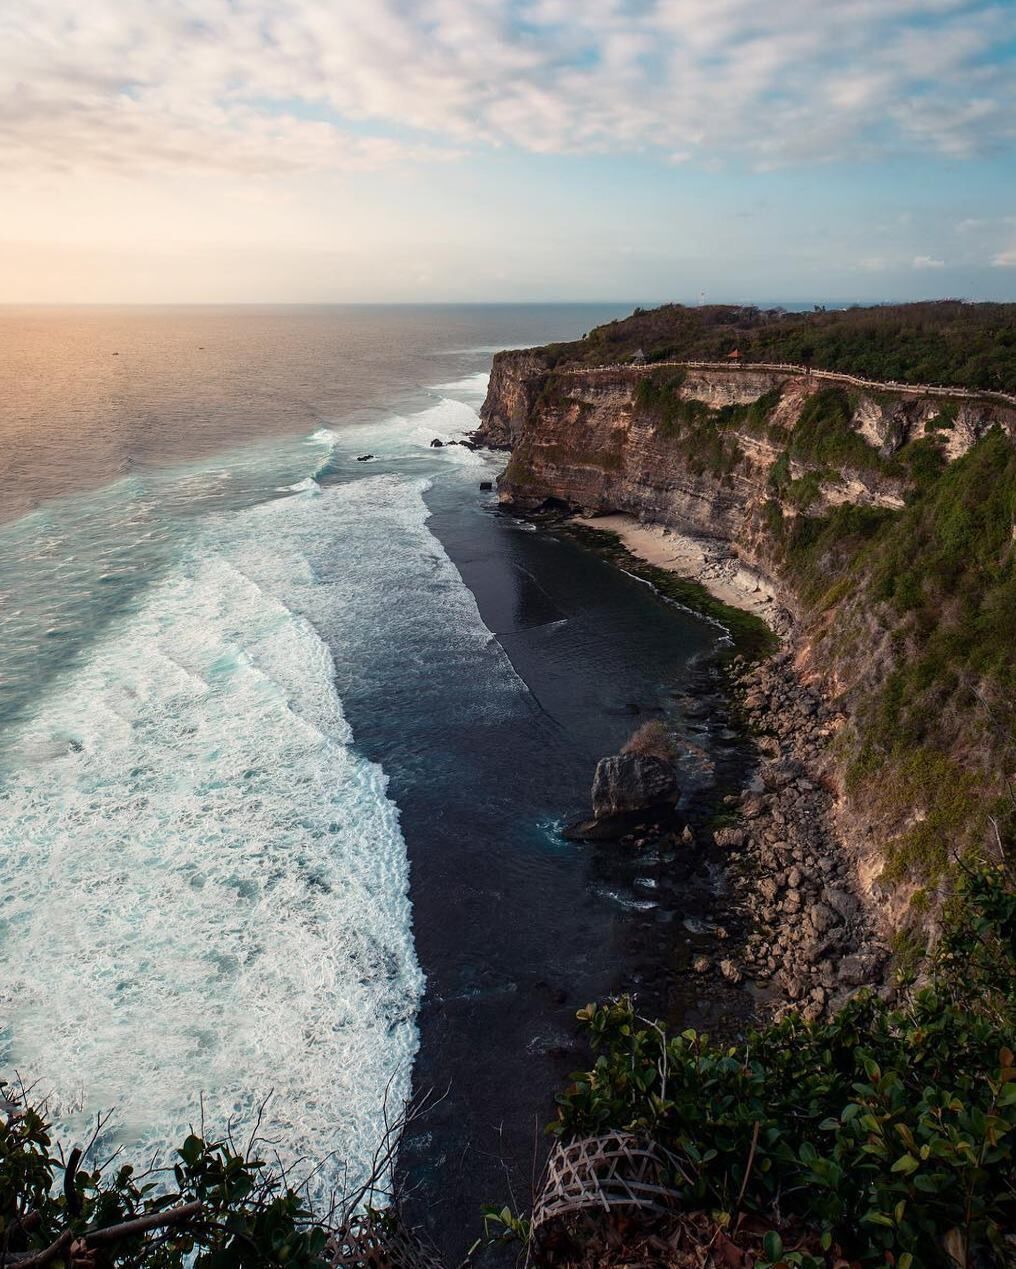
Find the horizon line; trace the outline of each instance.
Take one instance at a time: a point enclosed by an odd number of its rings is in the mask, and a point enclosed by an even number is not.
[[[1016,303],[1016,295],[1007,299],[944,295],[923,299],[838,297],[766,299],[712,299],[705,302],[668,298],[638,299],[613,297],[585,300],[563,299],[464,300],[177,300],[0,300],[0,310],[19,309],[76,309],[227,308],[242,309],[275,308],[309,309],[324,308],[424,308],[431,307],[466,308],[627,306],[652,309],[670,305],[692,308],[727,307],[752,307],[762,309],[796,306],[828,306],[873,307],[948,303],[1005,305]]]

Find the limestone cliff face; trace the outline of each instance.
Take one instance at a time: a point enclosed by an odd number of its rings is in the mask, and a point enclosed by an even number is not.
[[[517,439],[537,400],[547,366],[538,350],[500,352],[494,357],[486,400],[480,410],[481,426],[475,437],[492,449],[510,449]]]
[[[538,350],[502,353],[495,358],[477,440],[513,452],[499,486],[501,501],[529,512],[553,504],[590,513],[627,512],[645,520],[729,541],[749,563],[765,569],[769,563],[764,523],[775,502],[787,514],[817,514],[842,502],[888,507],[901,507],[910,482],[908,470],[893,471],[892,459],[908,442],[924,438],[929,421],[944,420],[938,435],[947,458],[956,458],[996,422],[1013,429],[1016,411],[976,401],[949,402],[905,392],[849,390],[850,428],[860,447],[860,460],[848,453],[836,463],[794,458],[793,437],[811,396],[838,386],[820,376],[745,368],[684,370],[674,391],[677,404],[700,423],[681,432],[639,388],[668,372],[663,368],[641,366],[552,370]]]
[[[750,509],[764,494],[766,474],[777,453],[766,441],[750,440],[750,460],[742,470],[722,480],[710,471],[697,471],[684,450],[660,428],[656,420],[639,411],[634,398],[642,375],[636,370],[586,372],[554,376],[552,393],[545,390],[514,430],[512,459],[499,487],[502,500],[531,510],[552,499],[589,513],[623,510],[649,520],[739,541]],[[772,385],[766,376],[751,376],[752,382],[705,380],[700,376],[683,390],[713,407],[754,400]]]

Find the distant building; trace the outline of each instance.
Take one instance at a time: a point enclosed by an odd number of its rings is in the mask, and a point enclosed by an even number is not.
[[[729,361],[738,363],[742,361],[742,352],[738,349],[736,349],[727,354],[727,360]]]
[[[640,348],[638,348],[631,358],[631,364],[644,365],[646,362],[646,357],[644,351]]]

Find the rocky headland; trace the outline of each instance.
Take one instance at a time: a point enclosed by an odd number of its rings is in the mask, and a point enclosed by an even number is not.
[[[593,528],[609,528],[642,561],[696,580],[718,598],[763,618],[781,641],[776,656],[731,665],[730,688],[758,745],[759,767],[717,831],[751,927],[740,963],[727,955],[716,969],[734,984],[749,976],[778,1009],[789,1003],[816,1017],[861,985],[878,984],[903,941],[927,941],[950,853],[986,835],[988,822],[974,813],[977,802],[997,794],[1012,770],[1011,741],[986,729],[978,710],[1004,705],[1003,678],[982,667],[977,683],[952,649],[940,654],[935,682],[927,664],[940,628],[924,612],[955,582],[956,561],[942,565],[936,517],[965,516],[964,532],[976,532],[971,490],[1005,501],[1016,487],[1016,407],[1003,395],[868,381],[804,367],[644,362],[591,365],[588,342],[497,355],[476,441],[512,451],[498,488],[503,505],[525,515],[555,510]],[[983,527],[993,567],[1011,566],[1012,508]],[[899,575],[925,558],[929,563],[904,595]],[[699,957],[696,969],[713,970],[711,958]]]

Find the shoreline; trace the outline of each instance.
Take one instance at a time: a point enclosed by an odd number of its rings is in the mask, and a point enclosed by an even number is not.
[[[576,517],[565,523],[619,567],[632,564],[668,598],[674,581],[680,588],[679,603],[731,627],[735,655],[726,660],[721,689],[755,755],[738,795],[722,797],[714,807],[722,824],[712,834],[715,845],[724,849],[731,904],[729,915],[745,921],[747,934],[724,958],[701,956],[692,967],[706,979],[719,976],[754,993],[760,1011],[780,1016],[795,1006],[812,1021],[839,1008],[856,987],[871,986],[888,991],[883,974],[890,954],[876,929],[850,852],[838,838],[825,749],[837,726],[838,710],[798,677],[794,664],[796,623],[769,579],[745,565],[724,542],[642,522],[627,514]],[[743,623],[765,624],[771,642],[767,648],[744,636]]]
[[[743,563],[734,551],[720,539],[691,534],[658,524],[646,523],[627,513],[613,513],[602,516],[574,516],[571,523],[597,532],[614,534],[630,554],[652,567],[675,575],[700,586],[722,604],[753,616],[764,622],[778,639],[786,643],[793,629],[793,619],[781,602],[777,589],[765,575]]]

